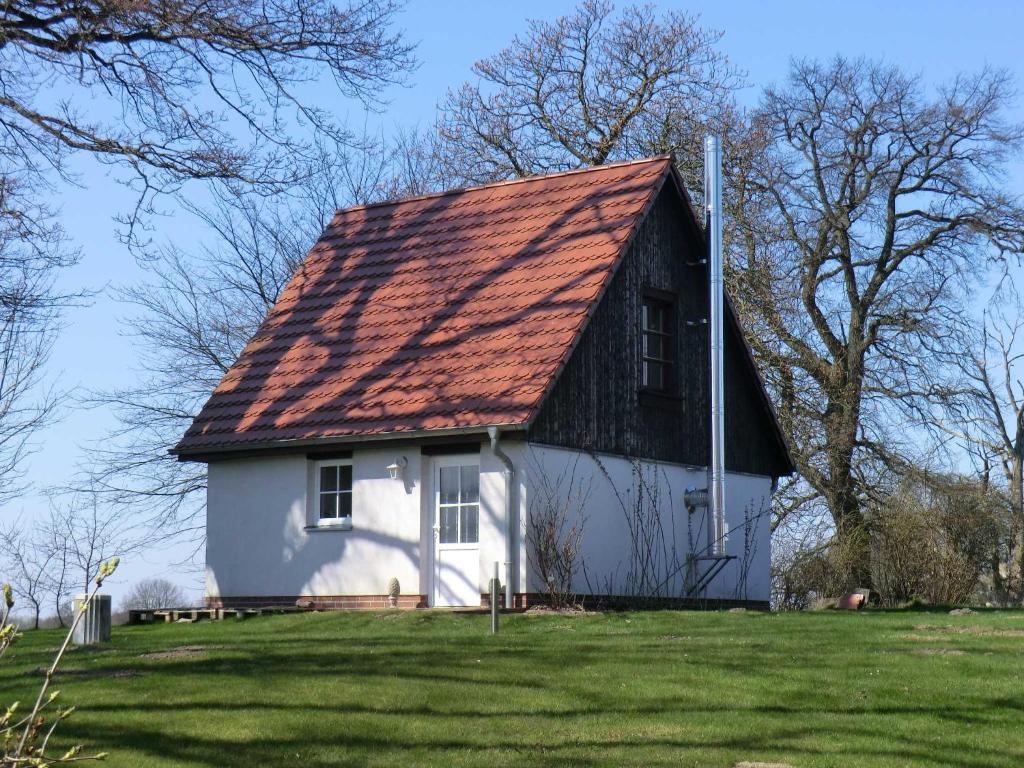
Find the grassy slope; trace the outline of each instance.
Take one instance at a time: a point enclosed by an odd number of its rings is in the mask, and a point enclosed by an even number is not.
[[[116,628],[110,649],[72,653],[59,684],[63,700],[80,708],[62,728],[62,735],[111,752],[109,766],[247,766],[436,765],[441,766],[626,765],[731,766],[738,760],[782,761],[798,766],[1014,766],[1024,763],[1024,613],[989,613],[963,617],[924,613],[786,614],[666,612],[572,617],[507,616],[498,638],[487,636],[487,616],[442,613],[307,614],[211,624]],[[27,633],[0,665],[0,701],[27,700],[39,678],[26,672],[46,663],[58,641],[57,632]],[[154,659],[139,655],[188,644],[208,647],[193,657]]]

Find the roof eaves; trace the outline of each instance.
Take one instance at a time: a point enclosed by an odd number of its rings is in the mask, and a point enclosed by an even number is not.
[[[254,452],[329,446],[340,446],[373,442],[383,442],[453,436],[465,436],[477,434],[486,435],[489,428],[494,427],[513,432],[525,431],[526,426],[522,423],[505,423],[499,424],[372,433],[332,437],[320,437],[252,442],[240,441],[230,443],[182,448],[180,445],[166,451],[170,455],[176,457],[178,461],[207,461],[212,457],[228,458],[232,455]]]

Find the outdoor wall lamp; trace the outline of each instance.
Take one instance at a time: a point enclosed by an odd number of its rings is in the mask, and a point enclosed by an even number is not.
[[[408,463],[406,457],[402,456],[398,460],[387,467],[391,480],[399,479]]]

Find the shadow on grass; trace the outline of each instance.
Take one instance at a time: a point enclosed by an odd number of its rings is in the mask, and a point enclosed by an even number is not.
[[[825,718],[874,716],[887,717],[916,716],[933,717],[966,725],[991,722],[995,720],[1012,720],[1015,716],[1005,710],[1024,711],[1024,702],[1000,697],[975,706],[952,710],[947,707],[922,705],[833,707],[770,705],[726,706],[719,704],[680,701],[676,698],[665,698],[633,706],[618,706],[603,704],[581,707],[555,708],[533,707],[527,712],[508,707],[485,710],[475,707],[388,704],[377,707],[352,703],[292,704],[281,702],[226,702],[219,700],[202,700],[136,703],[128,707],[115,704],[90,704],[89,713],[108,713],[143,712],[157,715],[193,711],[202,713],[265,712],[276,714],[288,713],[330,715],[365,715],[388,718],[416,717],[455,718],[463,720],[484,720],[513,718],[519,720],[542,719],[574,719],[610,715],[635,716],[669,716],[703,714],[749,714],[783,716],[812,716]]]
[[[504,762],[519,766],[568,764],[582,766],[634,763],[636,758],[653,750],[675,757],[668,762],[656,759],[642,763],[679,764],[689,754],[728,756],[775,755],[784,753],[788,759],[841,756],[841,750],[809,747],[805,743],[812,730],[802,727],[765,728],[761,733],[723,737],[688,738],[639,734],[633,737],[536,739],[533,735],[493,731],[476,741],[440,736],[412,739],[382,728],[373,735],[354,732],[325,737],[322,729],[312,725],[307,732],[240,741],[201,735],[186,736],[153,729],[124,730],[111,725],[93,724],[86,730],[67,729],[65,736],[98,744],[116,744],[120,750],[188,765],[216,768],[249,768],[260,765],[301,765],[310,768],[365,765],[370,757],[379,763],[383,757],[393,758],[394,764],[429,764],[450,765],[454,761],[483,765]],[[992,765],[991,759],[1005,756],[996,748],[951,744],[926,746],[888,735],[871,746],[861,746],[856,756],[877,758],[882,766],[918,761],[923,765],[980,768]]]

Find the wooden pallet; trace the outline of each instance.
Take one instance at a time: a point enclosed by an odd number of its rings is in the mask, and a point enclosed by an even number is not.
[[[298,612],[306,609],[288,606],[269,606],[271,607],[219,608],[187,608],[152,610],[145,610],[133,609],[128,611],[128,625],[135,625],[162,623],[194,623],[203,620],[219,621],[231,618],[238,620],[242,620],[257,616]]]

